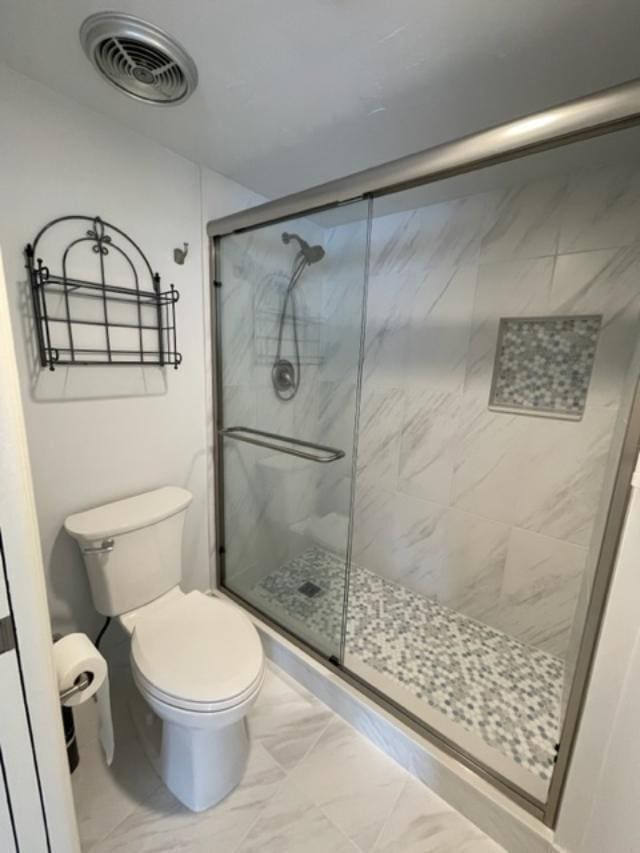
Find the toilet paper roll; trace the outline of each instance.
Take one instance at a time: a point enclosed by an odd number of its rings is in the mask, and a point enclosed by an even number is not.
[[[74,633],[65,636],[56,642],[53,648],[55,665],[59,689],[62,692],[72,687],[83,673],[87,673],[93,678],[89,686],[66,699],[63,704],[67,706],[80,705],[95,696],[98,708],[99,736],[104,750],[107,763],[111,764],[113,758],[114,746],[107,664],[104,658],[85,634]]]
[[[111,712],[110,695],[108,676],[98,690],[95,697],[98,708],[99,732],[99,739],[105,755],[106,763],[110,766],[113,760],[115,744]]]

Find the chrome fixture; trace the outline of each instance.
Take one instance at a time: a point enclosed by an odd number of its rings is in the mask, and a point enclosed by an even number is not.
[[[164,105],[174,105],[184,102],[196,88],[198,77],[196,65],[182,46],[170,35],[155,25],[127,14],[116,12],[103,12],[89,16],[82,24],[79,35],[82,46],[88,58],[106,80],[126,95],[149,104]]]
[[[111,552],[114,548],[115,544],[113,538],[108,538],[103,540],[99,546],[82,547],[82,552],[85,554],[99,554]]]
[[[283,401],[289,401],[296,395],[300,382],[301,364],[294,289],[307,266],[322,260],[325,254],[323,247],[319,245],[310,246],[305,240],[295,233],[282,232],[282,240],[285,245],[289,244],[292,240],[298,244],[299,250],[294,259],[289,280],[284,298],[279,320],[277,347],[271,374],[272,382],[276,396]],[[291,309],[291,321],[293,336],[295,365],[288,359],[282,357],[282,346],[285,322],[290,303]]]
[[[77,694],[82,692],[88,688],[93,681],[94,677],[93,673],[89,672],[82,672],[77,677],[73,685],[59,693],[60,703],[63,703]]]
[[[320,260],[324,257],[325,253],[324,249],[319,245],[311,246],[304,240],[294,233],[290,234],[285,231],[282,235],[282,239],[283,243],[287,244],[292,240],[296,241],[300,247],[300,252],[303,256],[307,264],[311,264]]]
[[[320,463],[330,463],[345,457],[345,451],[329,446],[317,444],[290,437],[241,426],[235,426],[218,430],[220,435],[301,458]],[[293,445],[287,448],[286,444]],[[303,450],[299,448],[306,448],[309,450]]]

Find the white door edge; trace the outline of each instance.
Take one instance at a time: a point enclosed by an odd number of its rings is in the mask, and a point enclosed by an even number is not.
[[[6,563],[8,594],[13,615],[16,644],[16,655],[19,665],[31,743],[34,755],[48,850],[52,853],[79,853],[80,849],[62,727],[60,721],[60,710],[52,652],[51,629],[28,451],[5,279],[0,250],[0,484],[0,519]],[[0,703],[17,701],[17,696],[3,697]]]

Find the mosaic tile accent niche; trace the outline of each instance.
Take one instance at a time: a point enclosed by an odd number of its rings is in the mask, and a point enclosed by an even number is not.
[[[501,318],[500,322],[489,407],[494,410],[578,420],[583,417],[602,319],[601,315],[576,316]]]

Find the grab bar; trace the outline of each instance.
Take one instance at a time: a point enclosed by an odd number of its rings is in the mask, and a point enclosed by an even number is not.
[[[346,456],[344,451],[328,446],[321,445],[286,436],[241,426],[235,426],[219,430],[219,434],[223,436],[270,449],[319,463],[328,463],[336,461]],[[295,448],[307,448],[320,452],[320,454],[307,452]],[[295,446],[293,447],[286,447],[276,443],[273,440]],[[271,440],[263,441],[264,437]],[[247,433],[250,435],[243,435],[239,433]],[[329,455],[319,455],[324,453]],[[255,438],[250,436],[259,436]]]

